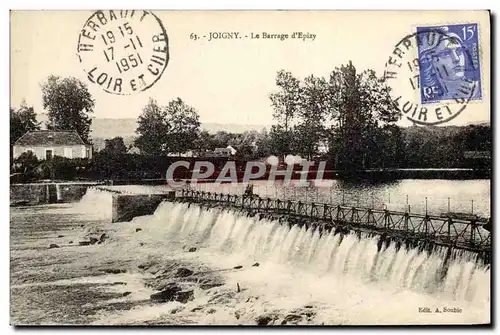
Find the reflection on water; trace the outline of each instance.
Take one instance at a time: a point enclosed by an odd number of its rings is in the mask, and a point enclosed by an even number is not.
[[[471,213],[486,217],[490,216],[490,179],[472,180],[445,180],[441,179],[429,180],[406,179],[387,182],[359,182],[339,180],[329,180],[322,184],[317,184],[310,186],[296,186],[292,184],[285,186],[279,181],[272,185],[265,181],[256,181],[252,183],[254,187],[253,192],[263,197],[299,200],[305,202],[314,202],[338,204],[353,206],[381,208],[387,207],[393,210],[402,210],[407,203],[411,212],[416,213],[440,214],[448,211],[466,213]],[[234,194],[243,194],[246,185],[219,184],[203,183],[205,184],[190,185],[191,188],[209,192],[218,192]]]

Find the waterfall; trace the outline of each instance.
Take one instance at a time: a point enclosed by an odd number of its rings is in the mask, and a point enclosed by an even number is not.
[[[103,220],[110,220],[112,216],[112,193],[92,187],[89,187],[86,192],[82,198],[79,202],[75,204],[71,210],[76,213],[84,215],[90,219]]]
[[[417,249],[397,248],[394,242],[378,250],[377,245],[379,237],[375,236],[350,234],[342,236],[333,232],[320,234],[316,229],[281,224],[276,221],[262,220],[234,210],[216,209],[205,209],[193,204],[165,202],[160,205],[147,223],[155,234],[151,237],[159,246],[167,241],[199,245],[217,253],[241,259],[263,262],[269,261],[300,269],[319,276],[330,275],[360,280],[368,285],[378,285],[394,291],[406,290],[431,295],[441,296],[449,300],[471,301],[478,303],[489,303],[490,273],[489,267],[477,262],[475,254],[461,250],[454,251],[451,255],[449,261],[445,264],[447,248],[437,248],[431,253]]]

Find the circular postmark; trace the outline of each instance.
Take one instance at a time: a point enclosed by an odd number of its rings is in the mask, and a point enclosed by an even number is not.
[[[168,37],[164,26],[160,19],[150,11],[140,10],[109,10],[94,12],[85,23],[80,32],[78,40],[77,54],[89,81],[93,84],[99,86],[108,93],[123,95],[129,95],[146,90],[156,83],[161,77],[169,61]]]
[[[396,44],[385,65],[384,78],[390,87],[396,106],[406,118],[414,123],[424,125],[434,125],[447,122],[458,116],[467,106],[471,100],[481,100],[479,52],[477,25],[454,25],[450,26],[427,27],[417,28],[417,32],[406,36]],[[457,33],[463,26],[464,38]]]

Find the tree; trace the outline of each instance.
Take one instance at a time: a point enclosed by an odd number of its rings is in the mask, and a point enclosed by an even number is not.
[[[192,107],[188,105],[179,98],[169,102],[165,109],[167,129],[167,138],[166,147],[168,152],[173,153],[182,153],[194,148],[200,131],[200,125],[198,112]]]
[[[277,75],[276,84],[281,91],[270,94],[271,105],[274,109],[273,116],[274,118],[280,126],[271,130],[274,135],[278,135],[281,139],[275,149],[279,150],[279,154],[285,155],[291,153],[292,132],[293,122],[299,108],[300,90],[300,80],[294,77],[291,72],[280,70]]]
[[[167,135],[168,127],[166,123],[166,116],[164,111],[160,107],[154,99],[150,98],[147,105],[143,109],[143,113],[139,116],[138,123],[139,125],[136,131],[139,135],[135,141],[135,145],[143,152],[150,155],[160,155],[165,148],[165,144],[167,140]]]
[[[320,143],[328,142],[329,155],[339,168],[350,170],[368,168],[375,156],[383,153],[379,151],[374,152],[378,148],[376,139],[380,131],[380,127],[396,122],[400,115],[391,96],[389,87],[371,70],[358,73],[353,64],[349,63],[333,70],[328,78],[309,76],[302,81],[293,77],[291,73],[283,71],[278,72],[277,85],[281,91],[270,96],[274,110],[273,117],[278,123],[271,128],[271,152],[280,156],[294,152],[310,159],[318,153],[318,147]]]
[[[299,92],[297,113],[297,123],[293,129],[293,147],[295,152],[308,159],[310,159],[318,153],[318,149],[319,143],[325,138],[325,121],[330,110],[327,81],[323,78],[320,78],[312,75],[305,78],[304,83],[300,88]]]
[[[237,136],[237,134],[231,133],[224,131],[217,131],[213,136],[213,148],[211,149],[218,148],[224,148],[228,146],[232,143],[234,142],[234,140]]]
[[[85,84],[77,78],[72,77],[62,78],[58,76],[49,76],[47,82],[42,85],[42,94],[43,108],[48,110],[49,121],[47,123],[47,129],[54,130],[73,130],[77,132],[85,142],[89,140],[90,126],[92,121],[88,114],[93,113],[94,105],[94,101]]]
[[[30,151],[22,153],[19,157],[18,156],[15,160],[16,170],[20,172],[27,173],[35,169],[38,164],[38,160],[36,156]]]
[[[212,150],[215,148],[214,141],[214,135],[210,134],[208,131],[204,130],[200,132],[198,137],[194,144],[194,148],[204,151],[205,150]]]
[[[150,99],[138,121],[139,125],[136,131],[139,135],[135,142],[136,145],[141,151],[151,155],[159,155],[163,153],[181,153],[196,147],[199,134],[199,129],[200,125],[198,113],[194,108],[186,104],[179,98],[177,98],[164,107],[160,107],[155,100]]]
[[[378,78],[373,70],[368,70],[358,74],[353,64],[351,62],[336,69],[330,74],[329,89],[331,105],[331,120],[333,124],[332,133],[330,137],[332,149],[330,153],[341,168],[349,170],[368,168],[367,159],[376,150],[373,139],[379,127],[396,122],[401,116],[390,94],[390,89],[381,78]],[[378,155],[384,152],[377,152]]]
[[[102,150],[107,153],[115,155],[126,154],[127,152],[127,148],[124,143],[123,137],[113,137],[115,138],[105,140],[105,148]]]
[[[270,153],[277,156],[283,156],[290,152],[291,148],[290,142],[291,136],[290,136],[290,131],[285,129],[283,125],[278,124],[276,125],[272,125],[269,135],[269,145]]]
[[[257,150],[256,144],[258,132],[254,130],[252,131],[246,131],[242,133],[236,134],[232,134],[232,138],[227,142],[229,143],[225,146],[229,145],[235,149],[237,158],[245,160],[249,160],[255,158],[256,148]]]
[[[18,139],[28,131],[34,131],[40,129],[39,122],[37,122],[36,115],[34,111],[33,107],[28,107],[23,99],[20,107],[17,111],[13,108],[10,108],[10,145],[12,146],[15,142]]]
[[[270,148],[270,137],[268,131],[264,127],[260,133],[258,133],[257,138],[255,143],[256,145],[256,158],[262,158],[270,156],[271,153]]]

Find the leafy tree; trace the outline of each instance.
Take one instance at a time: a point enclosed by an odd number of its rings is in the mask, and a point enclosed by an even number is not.
[[[318,151],[319,142],[325,138],[325,122],[330,111],[330,102],[328,94],[328,87],[325,79],[317,77],[311,75],[304,79],[304,83],[299,91],[297,118],[297,123],[293,129],[293,135],[294,151],[307,159],[311,159]]]
[[[231,133],[224,131],[217,131],[213,136],[213,148],[211,149],[218,148],[224,148],[231,144],[232,142],[234,145],[234,140],[237,136],[237,134]]]
[[[103,150],[108,153],[117,155],[118,154],[126,154],[127,152],[127,148],[125,145],[123,137],[113,137],[115,138],[105,140],[105,147]]]
[[[23,99],[20,107],[17,111],[13,108],[10,108],[10,145],[12,146],[16,140],[29,131],[40,130],[39,122],[37,122],[36,115],[34,111],[33,107],[28,107]]]
[[[329,80],[329,95],[331,103],[331,133],[329,137],[330,143],[330,154],[338,167],[349,170],[363,169],[371,166],[372,153],[383,154],[377,150],[377,137],[380,127],[397,121],[400,116],[399,112],[394,106],[389,89],[381,79],[377,77],[374,71],[370,70],[359,73],[350,61],[347,65],[343,65],[331,72]]]
[[[160,107],[154,99],[150,98],[148,104],[143,109],[143,113],[139,116],[138,123],[139,125],[136,131],[139,135],[135,141],[135,145],[144,153],[152,155],[158,155],[162,153],[165,147],[165,144],[167,140],[167,135],[168,127],[166,123],[166,116],[164,111]]]
[[[194,144],[194,148],[198,149],[199,150],[212,150],[215,148],[214,135],[210,134],[208,131],[204,130],[200,132],[198,137]]]
[[[308,76],[301,82],[288,72],[280,71],[277,76],[277,85],[281,91],[270,96],[274,111],[273,115],[278,124],[271,128],[271,153],[282,155],[292,152],[310,158],[317,155],[319,143],[328,142],[331,159],[341,168],[351,170],[366,168],[375,161],[371,158],[377,147],[377,137],[380,133],[380,128],[397,121],[400,115],[390,95],[388,86],[371,69],[358,74],[353,64],[349,63],[333,70],[327,78]]]
[[[167,129],[167,140],[166,145],[168,152],[175,153],[182,153],[192,149],[193,150],[200,131],[200,125],[198,112],[192,107],[188,105],[179,98],[178,98],[168,103],[165,109]]]
[[[85,84],[77,78],[71,77],[63,78],[51,75],[48,79],[42,86],[42,92],[43,108],[48,110],[49,121],[47,123],[47,128],[53,130],[74,130],[81,136],[84,141],[89,141],[90,127],[92,121],[88,114],[93,113],[94,105],[94,101]]]
[[[277,155],[278,156],[282,155],[283,156],[287,153],[289,153],[291,149],[291,143],[290,143],[292,136],[290,130],[286,130],[283,125],[278,124],[276,125],[272,125],[269,135],[269,146],[271,154]]]
[[[14,162],[16,167],[16,171],[25,173],[29,173],[31,171],[35,169],[38,164],[38,160],[34,153],[30,151],[22,153],[19,157],[16,158]]]
[[[298,111],[300,95],[300,80],[294,77],[291,72],[280,70],[277,75],[276,84],[280,90],[278,92],[270,94],[271,104],[274,110],[273,115],[274,118],[280,126],[271,130],[275,138],[280,137],[281,139],[275,148],[280,154],[285,155],[291,153],[292,130],[294,119]]]
[[[256,157],[258,158],[262,158],[270,156],[271,152],[271,149],[270,136],[265,127],[258,135],[255,143],[256,145]]]
[[[200,124],[198,114],[196,110],[183,102],[179,97],[164,107],[160,107],[155,100],[150,99],[138,121],[139,125],[136,131],[139,135],[135,142],[136,145],[141,151],[151,155],[158,155],[164,153],[179,153],[196,148]]]

